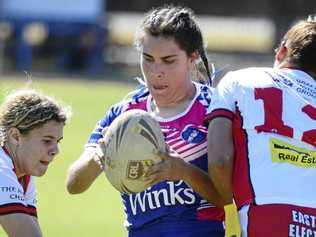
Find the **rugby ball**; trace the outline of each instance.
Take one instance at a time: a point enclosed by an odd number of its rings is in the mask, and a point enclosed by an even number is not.
[[[161,161],[161,160],[154,152],[159,150],[162,151],[166,151],[166,146],[162,132],[159,124],[150,113],[137,109],[133,109],[123,113],[114,120],[105,132],[105,148],[104,155],[105,159],[104,170],[106,176],[110,183],[120,192],[128,194],[141,192],[149,186],[149,181],[144,180],[147,168]]]

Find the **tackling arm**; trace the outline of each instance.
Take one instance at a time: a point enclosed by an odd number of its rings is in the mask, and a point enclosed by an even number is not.
[[[209,174],[214,183],[215,186],[223,198],[226,204],[232,202],[232,179],[234,151],[234,147],[232,133],[232,123],[230,119],[220,117],[212,120],[209,125],[208,136],[208,166]]]
[[[78,160],[75,161],[70,167],[68,171],[67,182],[66,180],[67,189],[70,194],[77,194],[86,191],[100,174],[102,171],[101,165],[99,163],[100,157],[98,156],[96,147],[90,147],[86,148]]]
[[[233,201],[232,183],[232,179],[234,156],[234,147],[232,133],[232,123],[230,119],[220,117],[212,120],[209,125],[208,149],[209,169],[209,174],[213,181],[217,189],[223,198],[225,203],[224,209],[225,211],[225,237],[241,237],[241,232],[237,209]]]
[[[20,213],[15,213],[13,214],[9,214],[0,216],[0,223],[4,230],[5,230],[9,237],[42,237],[42,235],[39,224],[38,223],[37,218],[34,217],[26,214]]]

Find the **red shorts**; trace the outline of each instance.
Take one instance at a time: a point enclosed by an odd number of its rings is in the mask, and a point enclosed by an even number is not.
[[[242,227],[242,237],[316,237],[316,208],[310,208],[284,204],[267,204],[265,205],[252,205],[244,207],[239,211],[240,219]]]

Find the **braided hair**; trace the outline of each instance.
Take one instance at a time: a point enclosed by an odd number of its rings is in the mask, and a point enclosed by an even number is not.
[[[135,45],[137,49],[141,48],[143,41],[143,37],[147,34],[149,34],[156,37],[160,36],[168,38],[173,38],[180,48],[186,52],[187,56],[191,56],[195,52],[199,53],[200,59],[198,62],[202,62],[209,81],[211,78],[211,74],[201,31],[196,21],[195,20],[193,11],[190,9],[185,7],[169,5],[164,6],[159,8],[156,8],[146,14],[145,18],[136,34],[135,41]],[[197,68],[200,68],[200,65],[197,65]]]

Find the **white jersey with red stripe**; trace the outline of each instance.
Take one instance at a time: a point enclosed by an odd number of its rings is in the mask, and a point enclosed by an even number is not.
[[[36,204],[36,191],[35,186],[34,177],[30,176],[23,176],[22,178],[18,179],[14,170],[14,165],[11,158],[5,150],[1,146],[0,151],[0,215],[4,215],[14,213],[23,213],[37,217]]]
[[[224,117],[231,119],[233,123],[233,131],[235,150],[233,181],[233,187],[234,197],[238,207],[252,203],[258,204],[281,203],[316,208],[316,190],[315,186],[316,174],[316,81],[303,71],[292,69],[251,68],[228,73],[220,82],[212,98],[212,109],[211,118]]]

